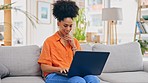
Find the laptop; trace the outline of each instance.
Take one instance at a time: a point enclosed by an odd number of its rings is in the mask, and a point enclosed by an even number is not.
[[[62,75],[68,77],[79,76],[83,77],[87,75],[99,75],[101,74],[107,60],[110,53],[108,52],[102,52],[86,51],[76,51],[72,62],[70,67],[69,72],[65,73],[61,73],[59,72],[56,74]]]

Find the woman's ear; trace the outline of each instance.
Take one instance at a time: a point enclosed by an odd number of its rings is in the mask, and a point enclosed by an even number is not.
[[[57,22],[57,26],[60,26],[60,22]]]

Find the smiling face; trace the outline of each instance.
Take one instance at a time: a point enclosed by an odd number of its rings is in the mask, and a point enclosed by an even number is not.
[[[72,29],[73,23],[73,19],[69,17],[67,18],[66,18],[63,20],[59,22],[58,21],[59,30],[62,34],[63,36],[69,34]]]

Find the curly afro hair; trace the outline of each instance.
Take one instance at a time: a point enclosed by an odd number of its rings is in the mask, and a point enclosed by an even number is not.
[[[79,8],[74,1],[68,0],[57,0],[59,1],[55,1],[57,2],[53,4],[54,8],[53,6],[53,14],[55,18],[59,21],[65,20],[63,19],[69,17],[73,19],[75,17],[78,15]]]

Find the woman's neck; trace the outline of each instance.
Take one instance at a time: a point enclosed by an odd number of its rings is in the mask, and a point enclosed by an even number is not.
[[[61,31],[58,31],[58,33],[61,38],[65,36],[64,35]]]
[[[68,45],[68,43],[65,39],[64,41],[64,34],[60,31],[58,31],[58,33],[61,38],[60,40],[61,42],[64,46]]]

